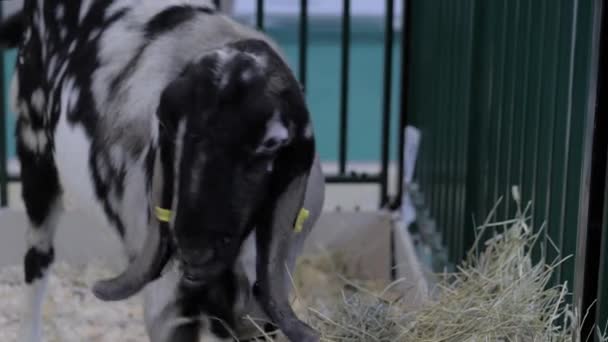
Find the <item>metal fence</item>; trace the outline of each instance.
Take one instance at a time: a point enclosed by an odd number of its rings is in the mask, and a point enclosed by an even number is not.
[[[400,139],[400,137],[391,137],[391,88],[393,80],[393,57],[392,50],[396,43],[394,24],[395,10],[395,0],[385,0],[384,35],[384,48],[383,93],[382,106],[378,109],[377,116],[381,123],[380,159],[380,171],[374,174],[360,173],[349,171],[347,165],[349,161],[347,150],[349,131],[349,71],[351,53],[350,49],[351,39],[351,0],[342,0],[342,11],[341,24],[342,28],[341,49],[340,90],[339,105],[339,113],[335,113],[339,118],[339,129],[336,133],[339,154],[338,159],[338,173],[326,175],[328,183],[375,184],[379,186],[379,206],[383,207],[397,203],[401,192],[401,184],[398,185],[397,195],[389,199],[389,175],[390,143],[391,139]],[[299,0],[299,53],[297,73],[299,79],[306,90],[308,66],[309,28],[309,5],[307,0]],[[9,182],[18,182],[20,178],[7,175],[6,155],[7,157],[5,129],[6,124],[4,106],[0,106],[0,115],[4,119],[0,121],[0,207],[6,206],[8,198],[7,186]],[[265,0],[250,0],[256,3],[255,23],[258,29],[265,30]],[[4,77],[0,74],[0,92],[6,94],[5,90]],[[4,55],[0,53],[0,64],[4,65]],[[398,175],[403,174],[399,162]],[[216,5],[220,6],[223,1],[215,0]],[[0,67],[0,73],[4,72]],[[402,124],[404,120],[398,120]]]
[[[555,243],[562,256],[575,256],[558,267],[555,281],[574,285],[576,298],[586,309],[599,294],[603,299],[597,317],[608,320],[608,259],[607,242],[600,248],[602,219],[605,231],[608,212],[604,207],[607,121],[597,107],[598,75],[602,0],[410,0],[409,64],[408,123],[422,129],[421,159],[417,169],[417,178],[429,200],[451,262],[458,262],[474,242],[474,222],[482,222],[499,197],[505,196],[496,219],[512,218],[516,211],[510,196],[510,187],[519,184],[525,201],[532,201],[533,226],[538,229],[546,222],[546,238],[543,242],[549,261],[559,256],[551,241]],[[603,260],[603,273],[599,268],[599,260]]]

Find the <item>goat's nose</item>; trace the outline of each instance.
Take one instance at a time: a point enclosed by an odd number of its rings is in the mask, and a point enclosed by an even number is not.
[[[204,265],[210,263],[215,256],[215,252],[211,249],[194,249],[190,250],[182,250],[182,259],[186,265],[184,266],[193,267],[204,267]]]

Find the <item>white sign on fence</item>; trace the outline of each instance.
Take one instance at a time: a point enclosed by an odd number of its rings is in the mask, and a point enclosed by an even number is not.
[[[407,191],[408,185],[412,183],[421,139],[421,134],[420,130],[412,126],[406,126],[404,134],[404,178],[400,181],[402,181],[406,190],[403,192],[402,205],[401,209],[402,211],[402,219],[404,222],[406,228],[415,221],[416,217],[415,209],[412,203],[409,192]]]

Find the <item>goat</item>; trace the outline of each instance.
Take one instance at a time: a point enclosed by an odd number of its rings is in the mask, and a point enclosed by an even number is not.
[[[16,129],[17,154],[21,164],[22,194],[29,222],[24,268],[27,296],[20,340],[30,342],[42,340],[41,308],[50,267],[54,259],[53,238],[67,197],[114,227],[122,239],[129,262],[124,272],[114,278],[98,281],[93,287],[94,295],[105,301],[121,300],[143,292],[146,329],[152,341],[198,341],[204,334],[225,340],[252,338],[255,328],[244,316],[265,319],[267,331],[281,330],[292,342],[319,341],[318,333],[296,317],[288,301],[290,284],[288,275],[323,206],[324,182],[315,148],[313,131],[303,92],[277,47],[266,35],[244,26],[217,12],[210,0],[25,0],[23,9],[0,26],[0,46],[18,48],[16,71],[11,86],[12,109],[18,114]]]

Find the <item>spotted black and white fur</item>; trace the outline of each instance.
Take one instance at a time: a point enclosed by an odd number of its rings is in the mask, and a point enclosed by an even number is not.
[[[279,329],[293,341],[318,341],[317,333],[296,318],[288,302],[289,272],[321,209],[323,200],[323,184],[311,126],[302,91],[273,43],[263,34],[245,27],[218,13],[210,0],[25,0],[23,9],[0,26],[0,44],[19,47],[16,70],[11,87],[13,110],[18,113],[16,136],[23,183],[23,197],[30,223],[24,265],[27,290],[20,341],[36,342],[42,339],[41,309],[50,267],[54,259],[53,238],[67,197],[109,223],[121,237],[129,263],[127,270],[116,278],[97,282],[94,294],[104,300],[122,300],[143,290],[146,328],[152,341],[228,340],[252,338],[257,332],[247,315],[267,330]],[[292,229],[302,206],[312,213],[301,234]],[[172,210],[169,223],[155,218],[155,206]]]

